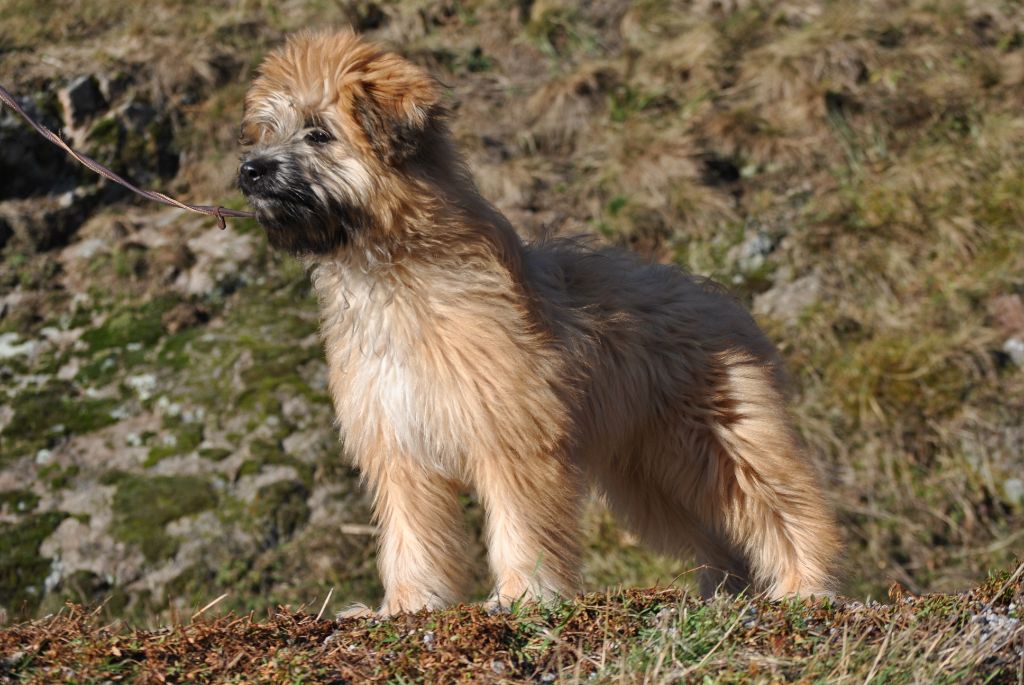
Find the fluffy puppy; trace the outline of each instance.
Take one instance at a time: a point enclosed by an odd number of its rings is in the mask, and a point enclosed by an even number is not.
[[[797,440],[786,413],[777,354],[748,314],[721,290],[674,267],[648,264],[621,250],[559,240],[525,245],[502,215],[480,195],[449,134],[439,84],[419,67],[349,32],[298,34],[266,59],[246,98],[241,140],[247,145],[238,179],[272,244],[307,262],[320,304],[330,387],[346,451],[368,483],[381,530],[379,564],[385,590],[381,614],[440,607],[459,600],[466,585],[463,523],[458,494],[465,485],[475,488],[487,508],[486,533],[496,603],[574,593],[580,584],[580,505],[587,486],[597,487],[622,522],[656,550],[680,555],[694,551],[705,567],[701,590],[753,588],[774,597],[828,593],[839,546],[837,530],[815,469]]]

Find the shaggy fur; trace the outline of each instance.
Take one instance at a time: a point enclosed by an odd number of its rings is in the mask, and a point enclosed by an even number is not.
[[[381,532],[379,564],[386,592],[382,614],[440,607],[459,600],[466,585],[463,521],[457,493],[468,484],[480,494],[487,510],[486,534],[497,602],[574,593],[580,586],[580,505],[587,486],[596,486],[625,525],[658,551],[682,555],[694,550],[706,567],[701,590],[752,588],[774,597],[828,593],[839,547],[837,531],[812,462],[798,444],[785,409],[778,356],[748,314],[717,287],[671,266],[651,265],[624,251],[560,240],[525,246],[502,215],[480,196],[449,135],[439,86],[423,69],[347,32],[299,35],[267,58],[246,99],[242,141],[249,144],[239,179],[272,244],[307,260],[320,302],[331,392],[348,454],[370,485]]]

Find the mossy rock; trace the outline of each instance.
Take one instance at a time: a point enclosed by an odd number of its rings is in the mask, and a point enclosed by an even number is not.
[[[43,584],[50,570],[51,560],[39,555],[40,545],[57,527],[67,514],[63,512],[50,511],[31,515],[15,523],[0,523],[0,539],[3,543],[0,547],[0,603],[14,616],[29,616],[35,611],[43,594]]]
[[[217,492],[208,480],[194,476],[164,476],[146,477],[133,474],[113,473],[104,478],[104,482],[117,485],[113,501],[115,519],[111,529],[113,535],[124,542],[138,546],[147,560],[153,562],[168,558],[176,552],[179,542],[165,531],[166,524],[180,518],[207,510],[215,506],[218,500]]]
[[[110,114],[95,122],[87,135],[87,149],[89,153],[121,174],[126,174],[137,180],[151,178],[154,171],[161,177],[171,177],[177,172],[179,165],[171,122],[167,116],[161,115],[145,100],[133,100],[120,109],[117,114]]]
[[[274,443],[263,440],[254,440],[249,447],[251,458],[246,460],[240,465],[237,476],[255,475],[261,471],[264,465],[275,465],[290,466],[295,469],[303,483],[308,487],[312,486],[314,471],[314,467],[297,459],[285,453],[280,443]]]
[[[72,383],[61,381],[55,381],[35,391],[24,391],[13,399],[10,406],[13,411],[12,421],[0,434],[0,462],[49,446],[59,439],[69,434],[83,434],[108,426],[117,420],[110,413],[118,404],[117,400],[106,398],[91,398],[82,396]]]
[[[310,519],[311,511],[307,501],[311,493],[305,484],[297,480],[284,480],[267,485],[259,490],[253,504],[258,524],[263,531],[265,547],[272,547],[292,537]]]
[[[198,453],[201,458],[216,462],[221,462],[233,454],[232,450],[225,448],[203,448],[198,451]]]

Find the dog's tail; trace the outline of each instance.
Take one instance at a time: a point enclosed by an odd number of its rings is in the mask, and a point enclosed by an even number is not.
[[[718,386],[717,410],[711,423],[711,442],[708,446],[704,506],[700,516],[716,530],[728,547],[741,553],[754,587],[772,596],[832,594],[836,585],[832,574],[841,548],[837,528],[823,489],[822,478],[794,431],[773,365],[734,353],[721,360],[722,377]]]

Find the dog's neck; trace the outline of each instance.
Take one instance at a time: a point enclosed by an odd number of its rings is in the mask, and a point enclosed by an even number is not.
[[[417,160],[412,160],[402,172],[391,174],[387,181],[387,202],[382,200],[371,218],[375,225],[353,235],[347,244],[328,254],[307,258],[307,267],[326,266],[330,270],[341,270],[387,280],[418,266],[443,267],[456,276],[467,269],[478,269],[485,264],[508,271],[515,282],[521,279],[524,245],[505,216],[480,194],[464,161],[448,140],[440,140]]]

